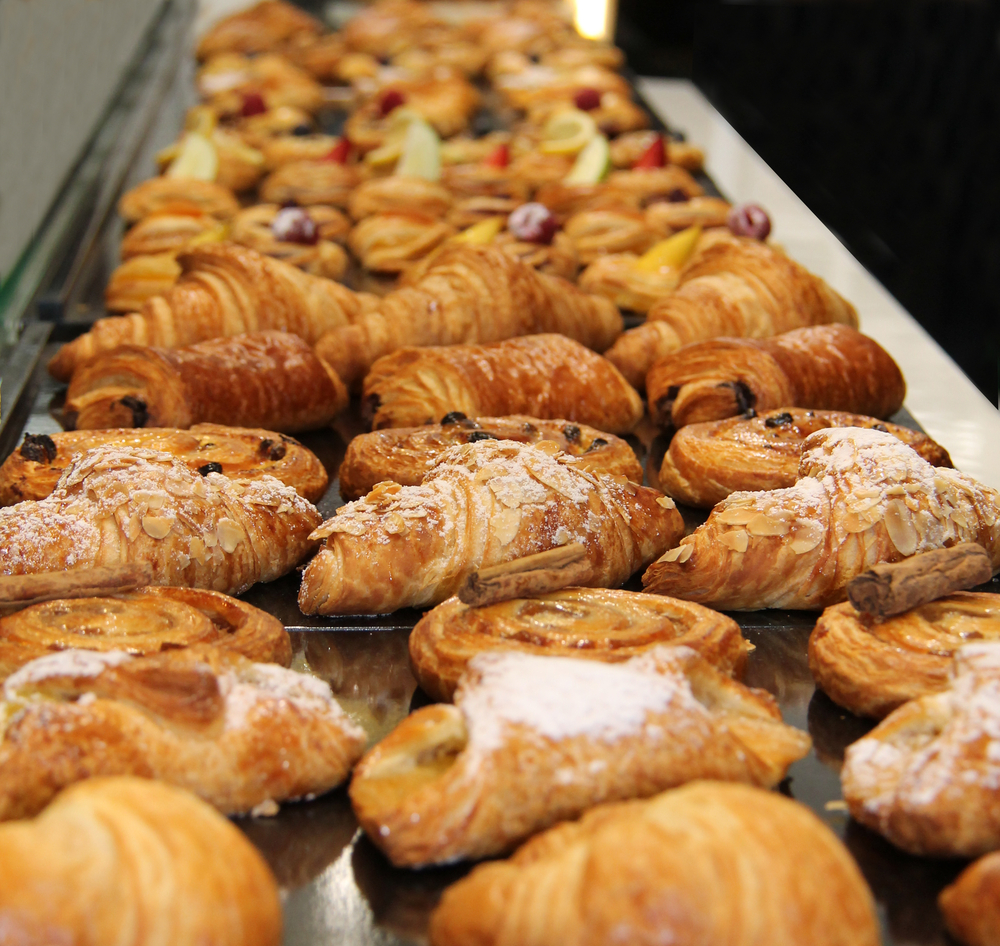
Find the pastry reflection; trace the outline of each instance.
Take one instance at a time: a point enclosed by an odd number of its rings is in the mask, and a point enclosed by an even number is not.
[[[806,706],[814,690],[814,682],[808,666],[807,644],[811,626],[774,628],[744,628],[744,635],[756,648],[749,656],[744,681],[747,686],[764,688],[776,697],[782,705],[783,715],[788,718],[789,711],[796,712],[800,710],[804,717]]]
[[[846,747],[868,733],[875,724],[874,720],[858,717],[834,703],[821,691],[817,690],[810,701],[808,709],[808,729],[813,741],[815,752],[822,763],[838,771],[843,763]]]

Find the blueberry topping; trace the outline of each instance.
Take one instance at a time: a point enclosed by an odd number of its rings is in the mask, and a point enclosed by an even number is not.
[[[24,441],[20,448],[21,457],[34,462],[51,462],[55,459],[57,452],[55,443],[50,436],[44,434],[36,435],[26,434]]]

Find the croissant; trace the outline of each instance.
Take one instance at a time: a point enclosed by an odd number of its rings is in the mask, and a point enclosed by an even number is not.
[[[99,446],[112,445],[125,449],[142,448],[168,453],[194,471],[205,474],[213,472],[240,479],[258,479],[263,476],[273,476],[313,503],[326,492],[329,477],[317,456],[292,438],[267,430],[241,429],[212,424],[198,424],[187,430],[149,428],[62,432],[37,435],[26,434],[22,446],[9,455],[0,468],[0,506],[45,498],[55,489],[58,480],[76,455]]]
[[[0,825],[0,922],[8,942],[28,945],[62,943],[96,946],[113,943],[125,946],[154,946],[161,943],[211,943],[215,946],[278,946],[281,942],[281,905],[277,884],[261,855],[236,827],[205,803],[182,789],[141,778],[92,778],[66,789],[36,820]]]
[[[377,272],[401,272],[415,262],[425,258],[457,232],[453,227],[435,218],[415,213],[392,213],[375,214],[364,218],[350,232],[348,244],[352,252],[365,269]]]
[[[608,354],[631,382],[640,386],[656,360],[692,343],[720,337],[764,338],[804,327],[832,323],[857,326],[857,314],[853,307],[819,278],[768,244],[748,238],[733,238],[723,233],[713,238],[684,269],[676,289],[655,302],[648,311],[647,322],[621,338]]]
[[[340,279],[346,271],[348,263],[347,253],[334,241],[345,241],[350,226],[343,214],[334,208],[318,205],[301,211],[315,226],[315,242],[294,242],[276,237],[271,225],[281,209],[275,204],[262,204],[242,210],[233,220],[230,233],[231,240],[258,252],[287,262],[313,275],[331,279]]]
[[[804,439],[817,430],[841,427],[870,428],[887,432],[908,445],[933,466],[952,466],[948,452],[923,433],[860,415],[831,411],[812,411],[799,408],[787,408],[749,417],[745,416],[683,426],[671,439],[658,476],[659,488],[682,503],[700,507],[712,507],[734,491],[779,489],[795,484]]]
[[[622,208],[585,211],[574,215],[567,220],[563,231],[573,240],[581,263],[588,264],[603,255],[625,252],[643,253],[657,240],[657,233],[649,228],[641,211],[633,209]]]
[[[941,892],[938,903],[949,931],[953,937],[968,946],[996,946],[1000,941],[1000,917],[996,908],[1000,900],[998,895],[1000,852],[994,852],[979,859],[964,870],[955,881]]]
[[[312,537],[326,540],[303,574],[298,604],[305,613],[378,613],[437,604],[453,594],[473,571],[570,542],[585,544],[590,569],[580,581],[582,585],[615,586],[677,541],[684,525],[671,499],[619,477],[591,474],[552,444],[523,445],[507,441],[484,441],[450,448],[418,487],[383,483],[361,500],[342,507]]]
[[[178,251],[188,244],[192,239],[219,227],[219,220],[208,214],[180,214],[156,213],[143,218],[132,227],[122,239],[120,254],[123,260],[142,255],[152,255]]]
[[[809,666],[817,685],[840,705],[859,715],[882,718],[908,701],[947,689],[953,654],[969,640],[1000,641],[1000,594],[958,592],[880,621],[859,613],[848,601],[825,609],[809,638]]]
[[[690,423],[717,420],[754,410],[760,412],[792,406],[848,412],[886,419],[902,407],[906,385],[895,361],[876,341],[843,324],[798,329],[769,339],[719,338],[691,345],[656,362],[645,379],[651,419],[661,427],[681,427]],[[607,358],[621,368],[621,360],[612,358],[609,350]]]
[[[365,379],[362,399],[366,410],[372,411],[373,429],[429,424],[456,410],[469,416],[521,413],[540,418],[564,418],[615,433],[626,433],[636,426],[644,413],[641,399],[610,362],[562,335],[532,335],[492,344],[403,349],[378,360]]]
[[[442,218],[455,201],[453,195],[441,184],[416,177],[393,175],[366,181],[354,189],[350,196],[348,207],[349,214],[356,221],[380,213],[413,213],[436,219]]]
[[[469,418],[459,412],[452,412],[443,417],[440,424],[382,430],[356,436],[351,441],[338,472],[338,483],[341,496],[347,500],[359,499],[387,479],[403,485],[419,485],[423,478],[439,461],[442,453],[451,446],[488,440],[509,440],[532,444],[544,441],[553,442],[564,452],[577,458],[581,467],[594,473],[624,476],[639,486],[643,480],[643,471],[630,445],[619,438],[587,426],[561,420],[543,420],[525,415]],[[0,496],[2,496],[3,467],[0,467]]]
[[[775,700],[762,691],[753,691],[723,675],[688,648],[659,647],[619,664],[517,653],[488,653],[473,657],[455,695],[455,706],[435,705],[417,710],[363,757],[351,778],[350,797],[360,825],[396,866],[417,866],[499,854],[535,832],[602,802],[646,796],[700,777],[770,786],[780,781],[791,763],[809,752],[809,736],[783,724]]]
[[[547,656],[551,655],[616,663],[636,657],[665,644],[690,648],[723,673],[741,677],[749,647],[736,623],[726,616],[689,602],[621,590],[571,588],[537,597],[514,599],[482,607],[468,607],[453,597],[431,610],[417,624],[408,638],[411,666],[421,688],[435,701],[450,702],[470,660],[485,651],[511,651]]]
[[[202,587],[236,595],[258,581],[270,581],[293,569],[314,547],[308,536],[322,518],[310,503],[272,477],[236,482],[214,472],[200,475],[167,454],[146,450],[103,446],[75,458],[49,497],[0,509],[0,574],[14,575],[134,562],[148,563],[153,568],[154,584]]]
[[[247,54],[265,52],[274,48],[280,43],[297,34],[319,34],[322,30],[322,23],[293,4],[275,0],[262,0],[253,6],[226,17],[214,25],[199,41],[196,52],[197,58],[203,60],[219,53],[232,52]]]
[[[347,207],[350,196],[361,180],[361,175],[356,167],[325,160],[301,160],[283,164],[268,175],[260,184],[259,193],[261,201],[282,205],[293,203],[301,206],[328,205],[343,209]]]
[[[124,194],[118,204],[118,212],[128,223],[134,223],[154,214],[205,214],[220,220],[227,220],[239,211],[239,203],[232,191],[215,182],[184,178],[156,177],[143,182]]]
[[[349,386],[358,385],[378,358],[405,347],[489,342],[528,334],[557,332],[597,350],[605,350],[622,331],[621,315],[610,301],[584,293],[565,280],[542,274],[496,247],[455,244],[444,249],[417,284],[396,289],[353,325],[326,334],[317,345],[317,351]],[[475,413],[455,405],[431,414],[436,418],[454,408]],[[508,411],[481,410],[477,413],[504,413]]]
[[[111,312],[127,313],[137,311],[149,300],[168,291],[181,275],[181,266],[176,260],[176,253],[135,256],[125,261],[113,270],[104,293],[105,308]]]
[[[245,813],[262,804],[322,793],[342,782],[368,741],[362,729],[349,721],[324,681],[270,664],[257,664],[232,651],[198,647],[133,658],[121,652],[65,651],[30,662],[4,681],[0,712],[9,722],[0,745],[0,820],[30,816],[41,810],[62,787],[95,775],[138,775],[184,787],[226,814]]]
[[[514,942],[536,946],[587,946],[617,942],[640,946],[669,943],[738,946],[878,946],[881,940],[872,896],[854,860],[833,832],[804,805],[772,792],[737,784],[697,782],[647,800],[608,804],[591,811],[578,822],[560,825],[529,841],[507,861],[484,864],[446,890],[429,923],[432,946],[498,946]]]
[[[356,319],[374,301],[374,297],[353,292],[335,281],[311,276],[293,266],[233,244],[203,245],[178,257],[184,273],[175,286],[162,296],[145,303],[141,312],[122,318],[99,319],[90,331],[63,346],[49,364],[49,372],[59,380],[68,381],[75,368],[98,353],[125,344],[153,345],[172,349],[210,339],[272,329],[294,333],[313,345],[325,331]]]
[[[1000,493],[957,471],[934,467],[889,433],[853,428],[821,430],[805,440],[797,483],[790,488],[734,494],[715,507],[706,522],[649,568],[642,578],[645,589],[726,609],[787,608],[819,608],[844,600],[846,583],[875,564],[898,561],[915,553],[968,541],[979,542],[990,554],[995,570],[1000,570]]]
[[[54,600],[33,605],[0,619],[0,677],[6,677],[28,663],[56,652],[79,649],[104,652],[125,652],[138,657],[195,645],[220,647],[256,661],[290,665],[292,656],[290,639],[281,622],[257,608],[217,592],[200,589],[149,587],[111,597],[90,597]]]
[[[997,733],[1000,729],[997,695],[1000,684],[1000,649],[995,643],[967,644],[954,654],[950,685],[945,690],[917,698],[898,707],[866,736],[848,747],[841,773],[843,795],[853,817],[906,851],[918,855],[974,857],[1000,848],[1000,809],[996,789],[1000,773]]]
[[[300,337],[284,332],[259,332],[251,334],[215,339],[183,348],[171,349],[126,345],[101,353],[76,369],[67,391],[65,410],[78,429],[143,426],[187,428],[196,423],[221,423],[291,432],[324,426],[334,419],[350,400],[343,383]]]

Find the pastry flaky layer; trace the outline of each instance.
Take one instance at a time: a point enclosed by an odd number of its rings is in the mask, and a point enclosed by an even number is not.
[[[135,658],[121,651],[68,650],[32,661],[5,680],[0,708],[0,819],[27,817],[42,809],[63,786],[96,775],[134,775],[168,782],[190,790],[225,813],[246,813],[258,805],[323,793],[343,781],[368,740],[363,730],[348,719],[324,681],[271,664],[254,663],[232,651],[211,647],[195,647]]]
[[[404,485],[417,485],[439,460],[442,453],[451,446],[491,439],[536,443],[543,440],[555,443],[562,451],[579,459],[582,466],[594,473],[622,475],[640,485],[643,479],[642,467],[628,443],[611,434],[567,420],[544,420],[524,414],[499,417],[467,417],[459,411],[443,415],[442,423],[417,427],[385,429],[359,435],[352,439],[338,473],[338,482],[341,495],[346,500],[358,499],[386,479]]]
[[[844,796],[853,817],[913,854],[972,857],[1000,848],[1000,679],[1000,643],[967,644],[955,653],[948,689],[904,703],[864,737],[847,748],[841,777]]]
[[[585,946],[620,942],[645,946],[667,943],[728,946],[877,946],[881,941],[872,895],[851,856],[833,833],[806,807],[779,794],[748,786],[715,782],[697,782],[646,800],[604,805],[586,814],[580,821],[557,826],[525,844],[509,860],[482,865],[447,890],[431,918],[430,939],[433,946]]]
[[[749,647],[735,621],[705,607],[676,599],[613,589],[571,588],[532,598],[518,598],[483,607],[468,607],[454,596],[424,615],[409,637],[410,664],[422,689],[436,700],[450,702],[469,661],[483,651],[504,651],[570,657],[614,663],[623,662],[664,644],[688,646],[723,673],[741,676]]]
[[[157,586],[112,596],[60,599],[33,605],[0,619],[0,677],[5,677],[27,663],[51,653],[71,649],[126,652],[132,655],[146,655],[196,645],[219,646],[253,660],[289,665],[292,657],[290,639],[283,625],[274,617],[246,603],[214,591]]]
[[[234,216],[240,209],[239,201],[231,190],[213,181],[209,181],[161,176],[144,181],[123,195],[118,206],[119,213],[129,223],[137,222],[155,214],[206,214],[218,220],[226,220]]]
[[[155,584],[197,587],[236,594],[255,583],[280,577],[298,564],[315,546],[308,534],[322,521],[317,509],[291,488],[268,476],[253,480],[233,480],[212,471],[202,475],[165,453],[103,445],[74,458],[49,497],[0,509],[0,574],[14,575],[126,563],[149,563]]]
[[[146,302],[140,312],[122,317],[99,319],[89,331],[63,346],[49,364],[49,372],[58,379],[67,382],[77,367],[97,353],[128,344],[176,348],[211,339],[268,330],[288,331],[314,344],[326,330],[352,322],[373,301],[373,297],[354,292],[336,282],[307,274],[294,266],[234,244],[202,244],[179,255],[182,273],[176,284],[165,293]]]
[[[293,439],[270,430],[237,428],[213,424],[197,424],[187,430],[171,428],[125,428],[88,431],[59,432],[49,435],[26,435],[21,447],[14,451],[0,467],[0,505],[5,506],[26,500],[39,500],[49,495],[74,457],[96,447],[112,445],[127,449],[147,449],[169,454],[197,473],[217,472],[234,479],[246,480],[272,476],[293,488],[306,499],[315,502],[324,494],[329,482],[327,473],[316,455]]]
[[[796,485],[785,489],[735,493],[714,508],[706,522],[652,565],[643,576],[644,589],[726,609],[789,608],[821,608],[845,599],[847,582],[873,565],[900,560],[916,553],[972,541],[988,550],[995,570],[1000,569],[1000,493],[955,470],[934,467],[889,433],[855,428],[822,429],[805,440]]]
[[[775,701],[766,693],[749,689],[721,673],[686,647],[660,647],[618,664],[520,653],[484,653],[472,659],[455,695],[455,706],[435,705],[416,711],[364,756],[355,771],[349,791],[360,824],[394,864],[413,866],[494,855],[553,823],[576,816],[597,803],[649,795],[696,778],[715,778],[771,787],[783,778],[789,765],[809,752],[809,736],[783,724]]]
[[[277,884],[261,855],[234,825],[205,803],[182,789],[138,777],[94,778],[68,788],[37,819],[0,825],[0,924],[8,942],[33,946],[62,943],[96,946],[113,943],[125,946],[162,946],[186,943],[211,943],[220,946],[278,946],[281,941],[281,908]]]
[[[750,417],[744,416],[683,426],[672,436],[658,475],[659,488],[684,504],[710,508],[734,491],[776,489],[793,485],[796,480],[804,439],[818,430],[839,427],[872,428],[890,433],[914,449],[922,457],[935,466],[952,466],[948,452],[922,432],[860,415],[841,412],[788,407]]]
[[[994,852],[981,858],[965,869],[954,882],[941,892],[938,902],[948,929],[952,936],[968,946],[996,946],[1000,941],[1000,852]]]
[[[792,406],[848,412],[886,419],[901,408],[905,395],[905,383],[896,362],[875,341],[843,324],[798,329],[767,339],[720,338],[691,345],[656,362],[647,374],[646,387],[651,417],[659,426],[666,427],[727,418],[753,409],[759,412]]]
[[[635,485],[624,477],[593,474],[548,441],[533,445],[488,440],[450,448],[418,487],[383,483],[361,500],[346,505],[311,535],[326,542],[304,571],[298,602],[304,613],[378,613],[436,604],[455,593],[473,571],[568,543],[583,542],[589,567],[581,585],[616,586],[679,539],[684,525],[673,501],[654,490]]]
[[[449,413],[458,411],[468,416],[526,414],[540,418],[564,418],[614,433],[626,433],[636,426],[643,414],[642,399],[610,362],[571,339],[559,334],[540,334],[484,345],[456,345],[426,348],[405,348],[378,360],[364,380],[362,408],[371,413],[374,429],[435,423]]]
[[[176,349],[126,345],[96,355],[75,370],[66,395],[66,412],[78,429],[141,426],[186,428],[198,423],[221,423],[291,432],[317,428],[330,423],[349,402],[349,392],[333,370],[322,361],[302,338],[286,332],[267,331],[211,340]]]
[[[881,718],[909,700],[947,689],[953,654],[971,640],[1000,641],[1000,594],[958,592],[882,620],[859,613],[848,601],[825,609],[809,639],[809,667],[818,685],[837,703],[859,715]]]
[[[607,348],[622,331],[622,317],[611,301],[584,292],[568,281],[542,273],[498,247],[454,244],[443,250],[416,285],[399,288],[382,299],[369,313],[341,328],[334,328],[317,343],[317,351],[350,386],[359,384],[376,360],[403,347],[491,342],[536,333],[561,333],[599,352]]]

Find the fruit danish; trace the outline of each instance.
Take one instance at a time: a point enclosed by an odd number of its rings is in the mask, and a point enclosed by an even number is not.
[[[260,184],[259,193],[261,201],[281,205],[294,204],[302,206],[327,205],[345,210],[352,193],[361,180],[360,172],[355,166],[324,160],[301,160],[284,164],[269,174]]]
[[[220,53],[233,52],[248,54],[265,52],[275,49],[280,43],[300,34],[315,35],[322,31],[322,23],[293,4],[276,0],[262,0],[254,5],[224,18],[214,25],[198,42],[196,56],[203,60]]]
[[[187,178],[155,177],[143,182],[124,194],[118,204],[118,212],[128,223],[134,223],[154,214],[204,214],[220,220],[227,220],[239,212],[239,202],[231,190],[214,182]]]
[[[364,217],[351,231],[347,242],[351,251],[365,269],[377,272],[392,273],[402,272],[414,263],[426,258],[457,232],[454,228],[438,219],[417,213],[383,212]]]
[[[381,213],[415,213],[434,219],[442,219],[454,202],[454,197],[442,184],[415,177],[393,175],[366,181],[358,186],[351,194],[348,208],[351,218],[357,221]]]
[[[126,260],[138,256],[175,252],[185,247],[190,241],[219,227],[219,221],[208,214],[181,214],[157,213],[145,217],[133,226],[123,237],[120,249],[121,259]]]
[[[125,261],[114,269],[105,288],[104,298],[106,310],[115,313],[129,313],[138,311],[149,300],[168,291],[181,275],[182,270],[174,252],[135,256]]]
[[[283,209],[273,204],[262,204],[242,210],[232,221],[230,235],[232,241],[264,254],[291,264],[311,274],[329,279],[340,279],[345,273],[348,263],[347,253],[337,243],[345,241],[349,230],[349,223],[344,215],[334,208],[318,205],[308,209],[300,208]]]

